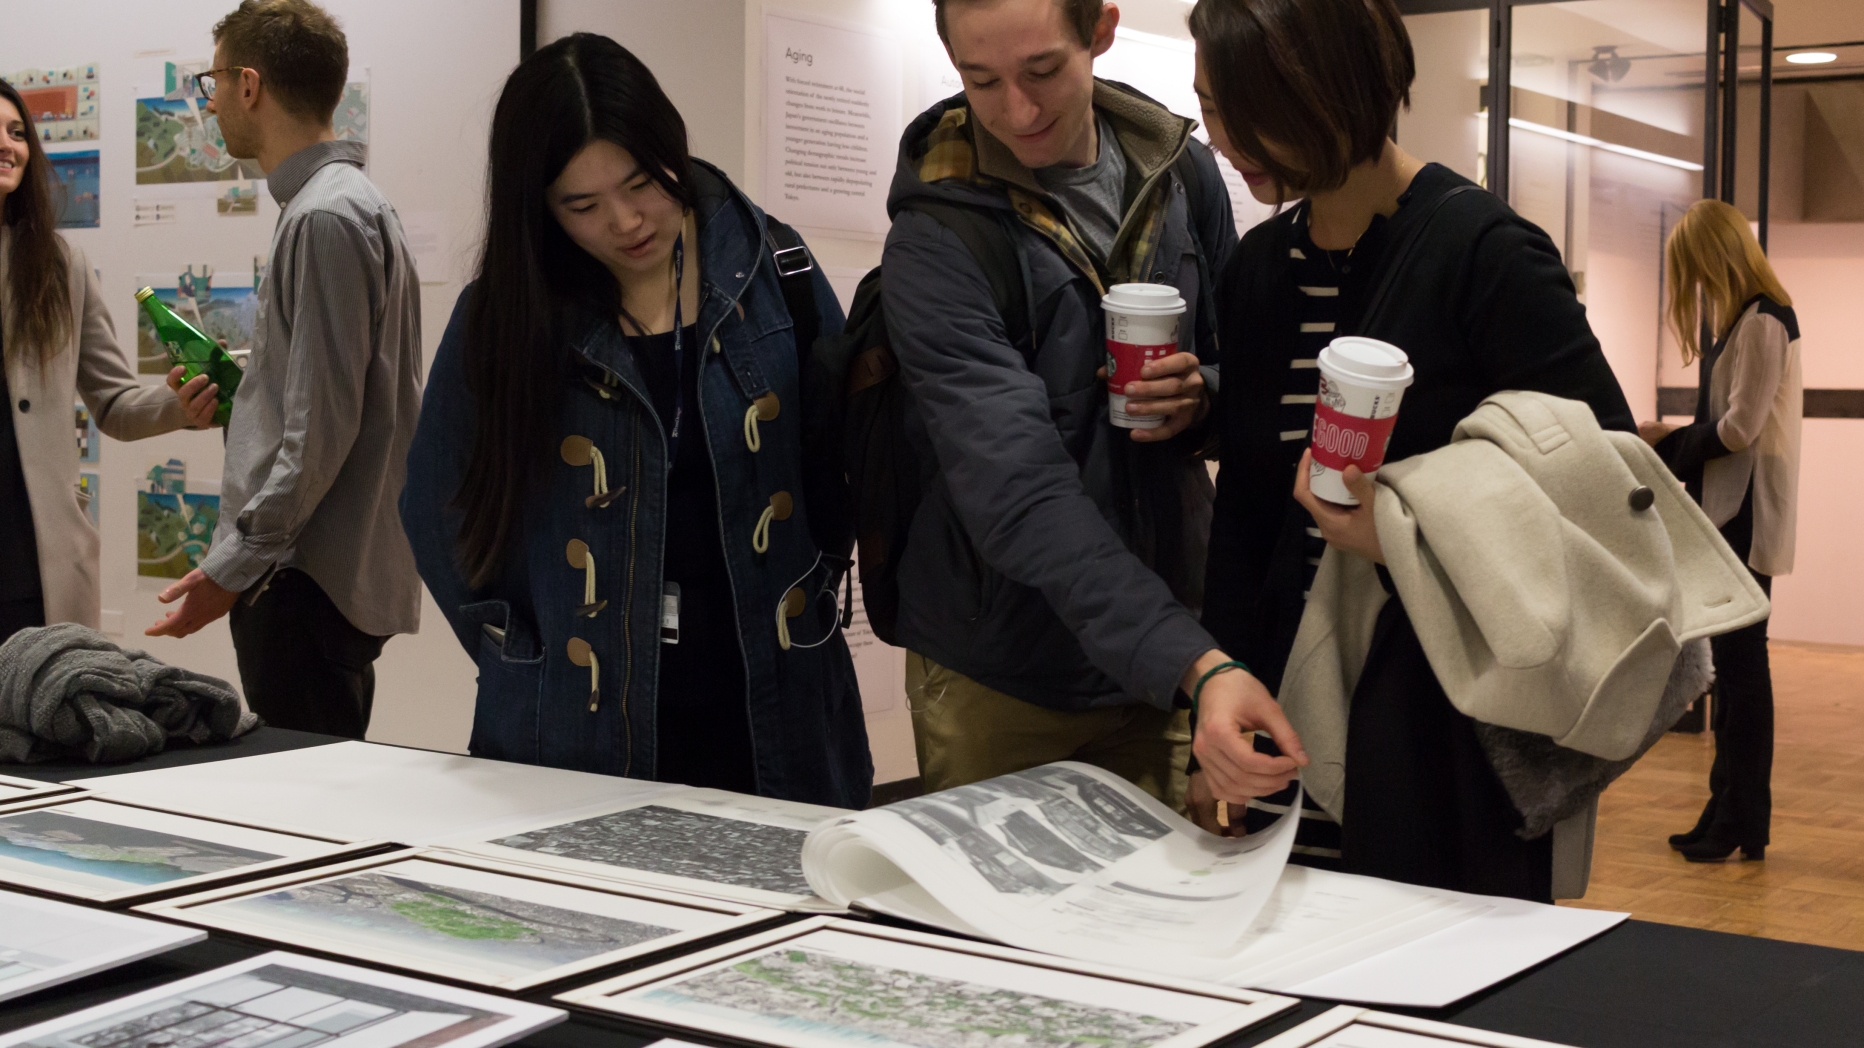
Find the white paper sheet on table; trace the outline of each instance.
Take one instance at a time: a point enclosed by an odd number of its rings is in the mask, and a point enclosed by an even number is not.
[[[566,817],[680,789],[659,783],[346,740],[341,743],[174,768],[73,781],[106,796],[119,795],[145,805],[351,839],[385,839],[417,845],[464,835],[488,836],[534,823],[540,818],[560,814]]]
[[[0,1002],[171,950],[206,939],[204,931],[8,892],[0,891]]]
[[[1551,906],[1512,899],[1441,892],[1482,908],[1476,915],[1324,974],[1292,979],[1260,978],[1247,985],[1293,994],[1369,1004],[1431,1008],[1448,1006],[1593,938],[1628,920],[1628,913]]]

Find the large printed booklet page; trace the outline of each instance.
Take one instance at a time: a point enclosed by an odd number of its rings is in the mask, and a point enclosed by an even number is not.
[[[1341,999],[1439,1007],[1520,971],[1615,924],[1622,916],[1500,900],[1288,865],[1297,820],[1291,816],[1245,839],[1207,834],[1119,776],[1085,764],[1064,761],[842,817],[812,830],[803,848],[803,870],[816,894],[834,903],[1039,951],[1236,986],[1295,993],[1328,983]],[[1403,958],[1460,926],[1454,960],[1419,976]],[[1534,949],[1505,948],[1510,940],[1534,942]],[[1368,977],[1342,978],[1365,969]]]

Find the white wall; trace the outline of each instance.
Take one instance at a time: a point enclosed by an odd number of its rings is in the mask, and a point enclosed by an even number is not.
[[[1864,419],[1809,419],[1804,423],[1795,571],[1775,581],[1771,636],[1784,639],[1864,646],[1864,546],[1857,539],[1857,522],[1864,518],[1864,493],[1855,482],[1857,451],[1864,446]],[[1864,389],[1864,297],[1864,223],[1824,224],[1778,224],[1770,228],[1770,259],[1793,301],[1801,327],[1803,381],[1807,388]],[[1694,386],[1693,368],[1687,384]]]
[[[742,37],[747,12],[742,0],[539,0],[538,45],[582,30],[609,36],[636,54],[650,68],[686,122],[692,154],[720,166],[735,182],[744,177],[745,117],[743,98],[746,67],[734,44]]]
[[[436,282],[422,287],[424,344],[430,359],[460,286],[462,254],[480,223],[485,132],[494,95],[517,55],[517,0],[406,0],[390,5],[354,0],[326,0],[349,37],[353,80],[366,68],[371,85],[371,176],[405,216],[425,215],[440,229],[446,265],[422,275]],[[263,191],[255,217],[219,217],[205,196],[178,200],[184,211],[175,225],[133,227],[134,200],[160,191],[134,185],[134,97],[147,84],[138,67],[212,57],[211,26],[233,6],[231,0],[173,0],[158,7],[100,0],[64,0],[58,4],[10,5],[0,45],[0,70],[101,63],[101,227],[65,231],[99,269],[119,337],[134,359],[137,275],[172,273],[188,263],[208,263],[224,274],[249,269],[254,255],[266,255],[277,208]],[[220,477],[222,454],[218,433],[178,433],[129,445],[105,439],[100,463],[83,468],[100,473],[104,624],[127,646],[141,646],[165,660],[238,682],[225,620],[186,640],[143,638],[140,631],[160,617],[155,581],[135,577],[136,484],[151,462],[182,457],[193,481]],[[390,641],[381,663],[373,738],[463,750],[470,714],[474,671],[429,598],[423,611],[423,633]]]

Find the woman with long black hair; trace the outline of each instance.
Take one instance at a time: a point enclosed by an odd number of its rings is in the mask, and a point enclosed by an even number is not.
[[[194,417],[167,388],[141,386],[116,340],[99,281],[84,253],[58,234],[54,181],[26,104],[13,86],[0,80],[0,355],[5,359],[0,388],[0,534],[8,535],[8,549],[0,558],[0,642],[23,628],[70,621],[98,628],[101,602],[98,534],[85,510],[96,494],[79,489],[79,455],[73,431],[73,399],[80,398],[101,431],[119,440],[132,440],[211,422],[216,399],[199,395],[209,383],[203,376],[186,388]]]
[[[859,808],[869,796],[871,764],[851,657],[839,629],[832,587],[839,572],[814,541],[801,485],[800,355],[762,214],[717,168],[689,156],[684,122],[647,68],[612,39],[580,33],[543,47],[511,73],[495,111],[491,135],[489,215],[479,275],[460,298],[432,366],[401,510],[422,576],[480,671],[471,751],[474,755]],[[819,269],[810,277],[821,330],[839,331],[843,315]]]

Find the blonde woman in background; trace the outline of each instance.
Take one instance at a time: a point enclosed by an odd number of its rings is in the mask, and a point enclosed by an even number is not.
[[[141,386],[115,339],[96,276],[82,251],[58,235],[49,167],[25,103],[13,86],[0,81],[0,354],[5,360],[0,383],[0,532],[5,544],[0,557],[0,641],[24,627],[71,621],[97,628],[100,619],[99,542],[84,505],[88,498],[77,490],[79,458],[74,429],[74,400],[80,396],[101,431],[121,441],[148,437],[191,425],[190,415],[167,387]],[[212,417],[214,397],[196,398],[206,417],[191,421],[203,427]]]
[[[1656,448],[1768,593],[1772,577],[1789,573],[1793,565],[1802,410],[1799,330],[1790,299],[1767,260],[1744,215],[1728,203],[1705,199],[1692,206],[1671,234],[1666,245],[1668,320],[1687,364],[1696,358],[1697,332],[1705,326],[1716,338],[1701,360],[1695,422],[1678,428],[1654,421],[1640,424],[1640,434]],[[1765,620],[1752,626],[1711,639],[1718,682],[1713,713],[1716,753],[1710,777],[1711,797],[1693,831],[1671,836],[1670,844],[1692,862],[1720,862],[1739,851],[1745,859],[1762,859],[1768,842],[1774,716]]]

